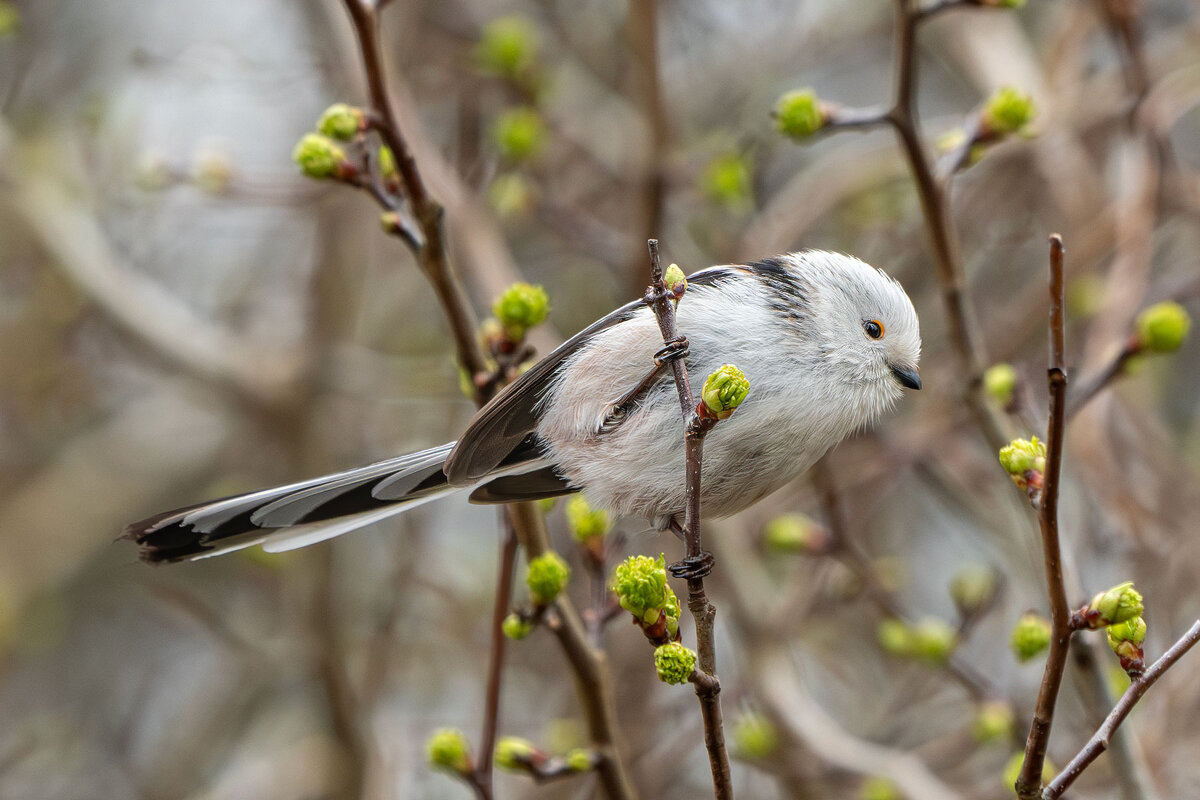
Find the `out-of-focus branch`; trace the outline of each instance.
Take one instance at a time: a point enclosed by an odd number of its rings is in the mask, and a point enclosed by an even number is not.
[[[1041,795],[1042,800],[1054,800],[1062,795],[1086,768],[1107,749],[1117,728],[1141,698],[1156,681],[1200,640],[1200,620],[1197,620],[1186,633],[1137,679],[1133,680],[1094,735],[1058,776],[1049,783]]]
[[[658,0],[639,0],[629,4],[628,34],[634,59],[634,92],[650,135],[648,151],[639,183],[638,217],[636,223],[642,234],[634,244],[631,273],[633,290],[643,289],[644,263],[640,242],[661,234],[665,197],[669,130],[667,116],[663,105],[658,50],[658,25],[659,7]]]
[[[1034,714],[1026,744],[1024,761],[1015,787],[1020,800],[1035,800],[1041,793],[1043,766],[1059,690],[1065,670],[1072,632],[1071,619],[1063,576],[1058,527],[1058,506],[1065,419],[1064,415],[1067,379],[1064,363],[1063,268],[1064,249],[1061,237],[1056,234],[1050,237],[1050,312],[1049,316],[1050,350],[1048,376],[1050,407],[1046,439],[1046,462],[1042,492],[1038,508],[1052,627],[1051,641]]]
[[[700,498],[703,440],[712,424],[704,425],[697,412],[684,358],[676,357],[670,361],[686,428],[686,503],[684,529],[686,556],[679,566],[685,567],[689,593],[688,605],[696,624],[698,668],[692,680],[700,703],[708,752],[716,797],[720,800],[733,797],[728,753],[725,743],[719,694],[721,689],[716,673],[714,630],[716,610],[705,594],[703,576],[711,565],[711,556],[702,549],[700,515]],[[674,294],[666,287],[656,238],[647,241],[651,264],[651,283],[644,300],[653,309],[666,347],[687,344],[678,332],[675,319]],[[706,568],[698,567],[707,560]]]

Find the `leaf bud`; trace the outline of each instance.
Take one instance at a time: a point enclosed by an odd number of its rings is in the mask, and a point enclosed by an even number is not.
[[[533,622],[516,613],[510,613],[503,621],[501,626],[502,632],[507,638],[514,640],[520,640],[526,638],[532,631],[535,626]]]
[[[318,132],[332,139],[350,141],[363,129],[365,117],[363,109],[342,103],[335,103],[327,108],[320,116],[316,128]]]
[[[1020,133],[1029,125],[1036,113],[1035,105],[1031,96],[1012,87],[1002,87],[994,92],[988,100],[983,109],[981,122],[986,131],[998,135]]]
[[[549,309],[548,295],[542,287],[521,282],[512,285],[500,295],[493,305],[492,311],[501,324],[512,341],[516,342],[523,339],[527,330],[541,323],[546,319]]]
[[[696,653],[690,649],[676,642],[671,642],[657,647],[654,654],[654,660],[657,674],[660,681],[674,685],[681,684],[687,682],[694,671],[697,658]]]
[[[1143,597],[1134,587],[1132,582],[1124,582],[1104,592],[1097,594],[1083,611],[1084,626],[1091,629],[1114,625],[1142,616],[1144,610]]]
[[[1142,350],[1158,353],[1169,353],[1178,350],[1187,338],[1190,328],[1190,316],[1184,307],[1173,301],[1164,301],[1148,307],[1138,314],[1136,325],[1138,342]]]
[[[302,173],[311,178],[320,179],[338,176],[345,160],[345,152],[329,138],[316,133],[308,133],[301,138],[293,151],[293,159],[300,168]]]
[[[548,551],[530,561],[526,579],[532,601],[538,605],[547,605],[553,602],[566,586],[570,576],[570,568],[560,556],[552,551]]]
[[[805,553],[818,554],[827,551],[831,543],[831,534],[827,529],[807,515],[800,513],[787,513],[775,517],[768,521],[763,532],[765,546],[771,551],[783,553]]]
[[[815,91],[810,88],[788,91],[777,100],[773,113],[777,130],[785,136],[797,140],[807,138],[821,129],[827,121]]]
[[[1010,643],[1012,650],[1019,661],[1026,662],[1037,656],[1049,646],[1052,634],[1052,627],[1050,621],[1033,612],[1027,612],[1018,618],[1011,632]]]
[[[471,768],[468,743],[463,733],[457,729],[451,728],[443,728],[434,732],[429,738],[426,743],[427,760],[430,765],[436,768],[448,770],[461,774],[467,774]]]
[[[1007,363],[997,363],[988,368],[984,373],[982,379],[985,392],[988,397],[1002,407],[1008,407],[1013,402],[1017,378],[1016,372],[1012,365]]]
[[[728,418],[745,399],[750,389],[750,383],[742,371],[732,364],[726,364],[708,376],[701,391],[702,402],[710,414],[718,419]]]

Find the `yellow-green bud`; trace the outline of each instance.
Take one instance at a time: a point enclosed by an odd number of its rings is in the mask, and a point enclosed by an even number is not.
[[[774,725],[767,716],[757,713],[747,713],[735,720],[731,732],[734,745],[739,756],[745,759],[760,759],[768,757],[778,749],[779,737]]]
[[[543,760],[545,756],[533,743],[519,737],[505,736],[497,741],[494,752],[494,762],[498,768],[511,771],[521,770],[541,755]]]
[[[580,494],[573,497],[567,502],[565,511],[569,527],[574,538],[582,544],[605,535],[610,527],[608,513],[603,509],[593,509],[584,496]]]
[[[1008,406],[1013,400],[1017,377],[1016,372],[1012,365],[1007,363],[997,363],[988,368],[983,375],[983,387],[988,397],[1001,406]]]
[[[621,607],[645,624],[652,624],[657,621],[659,613],[666,608],[675,594],[667,582],[665,567],[665,556],[661,554],[657,559],[646,556],[630,556],[615,568],[610,588],[617,596]]]
[[[516,15],[497,18],[486,25],[482,30],[480,40],[474,49],[474,58],[479,67],[486,72],[508,78],[518,77],[534,65],[539,44],[537,31],[528,19]]]
[[[432,767],[448,770],[462,774],[469,772],[471,767],[469,753],[469,746],[463,733],[457,729],[449,728],[443,728],[434,732],[426,742],[426,749],[428,762]]]
[[[977,705],[971,725],[972,734],[977,742],[984,744],[1007,739],[1011,737],[1015,723],[1015,716],[1012,706],[1005,700],[990,700]]]
[[[1044,472],[1046,451],[1045,444],[1035,436],[1030,440],[1020,439],[1014,440],[999,451],[999,460],[1006,472],[1015,478],[1020,477],[1029,471]]]
[[[1011,87],[1004,87],[995,91],[986,103],[983,113],[983,123],[988,130],[996,134],[1007,134],[1018,133],[1030,123],[1035,115],[1035,106],[1031,96]]]
[[[567,768],[574,772],[586,772],[594,767],[593,755],[590,751],[582,748],[571,749],[564,757]]]
[[[657,647],[654,654],[654,660],[657,674],[660,681],[674,685],[681,684],[687,682],[694,671],[697,658],[696,653],[676,641]]]
[[[519,173],[511,172],[497,175],[492,181],[487,190],[488,202],[500,217],[516,217],[529,213],[534,207],[536,200],[536,188],[529,179]]]
[[[503,292],[493,305],[492,311],[513,341],[522,340],[527,330],[541,323],[546,319],[549,309],[548,295],[542,287],[518,281]]]
[[[517,163],[525,161],[537,154],[544,147],[546,135],[545,126],[540,114],[534,109],[527,106],[505,110],[495,120],[492,127],[493,139],[501,155],[511,162]]]
[[[865,779],[860,786],[858,796],[859,800],[902,800],[902,795],[898,787],[890,780],[881,776],[872,776]]]
[[[7,37],[15,34],[19,30],[20,24],[20,12],[14,3],[4,0],[0,0],[0,38]]]
[[[703,193],[713,203],[730,210],[739,210],[748,208],[752,201],[752,167],[749,158],[735,152],[730,152],[716,156],[705,168],[700,179],[700,186]]]
[[[1033,612],[1027,612],[1018,619],[1011,632],[1010,643],[1012,650],[1019,661],[1026,662],[1037,656],[1049,646],[1052,634],[1052,627],[1050,621]]]
[[[1143,597],[1133,586],[1133,582],[1125,582],[1095,596],[1088,607],[1088,623],[1090,628],[1094,629],[1105,626],[1115,625],[1141,616],[1144,610]]]
[[[825,124],[826,120],[815,91],[811,87],[787,92],[777,100],[774,111],[775,122],[777,130],[784,135],[797,140],[809,137],[821,129]]]
[[[750,383],[742,371],[732,364],[726,364],[708,376],[701,391],[702,401],[709,412],[719,419],[726,419],[745,400],[750,388]]]
[[[961,568],[953,577],[950,584],[950,593],[956,607],[964,617],[977,613],[989,605],[995,595],[999,582],[997,572],[993,569],[984,565],[972,564]]]
[[[958,643],[956,630],[943,620],[932,617],[921,619],[912,629],[912,655],[917,659],[933,664],[945,663],[953,652]]]
[[[1011,757],[1002,774],[1002,780],[1005,788],[1012,791],[1020,775],[1024,760],[1024,751],[1016,753]],[[1052,780],[1057,773],[1057,770],[1049,759],[1045,758],[1043,763],[1042,780],[1044,784]]]
[[[764,543],[768,549],[778,552],[799,553],[817,553],[824,552],[830,544],[830,535],[828,531],[809,516],[801,513],[787,513],[772,518],[764,527]]]
[[[526,638],[532,631],[535,626],[533,622],[525,619],[519,614],[513,613],[506,616],[502,623],[502,632],[508,639],[519,640]]]
[[[1148,307],[1139,314],[1136,321],[1138,341],[1142,349],[1152,352],[1163,353],[1173,352],[1179,349],[1187,338],[1190,328],[1190,316],[1185,308],[1173,301],[1164,301]]]
[[[888,618],[881,621],[877,627],[877,640],[884,651],[892,655],[901,656],[907,656],[913,653],[915,644],[913,631],[904,621],[894,618]]]
[[[328,138],[317,133],[308,133],[301,138],[293,151],[293,159],[306,176],[317,179],[327,178],[336,175],[345,159],[345,154],[341,147]]]
[[[381,176],[385,179],[391,179],[397,177],[398,173],[394,154],[388,146],[384,145],[379,148],[378,155],[378,163]]]
[[[566,586],[570,576],[570,569],[564,560],[551,550],[529,561],[526,581],[533,603],[540,605],[546,605],[553,602]]]
[[[1115,652],[1119,652],[1118,647],[1121,643],[1130,642],[1136,645],[1141,645],[1144,641],[1148,629],[1145,620],[1139,616],[1118,624],[1110,626],[1106,629],[1108,643]]]
[[[316,128],[318,132],[333,139],[345,141],[353,139],[363,127],[364,113],[361,108],[354,107],[343,103],[335,103],[327,108],[319,118]]]
[[[673,263],[664,271],[664,284],[667,289],[675,294],[680,295],[686,291],[687,285],[686,277],[682,269],[677,264]]]

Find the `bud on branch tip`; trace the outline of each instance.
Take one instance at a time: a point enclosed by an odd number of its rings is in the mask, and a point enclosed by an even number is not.
[[[463,774],[469,772],[471,767],[467,740],[461,731],[451,728],[443,728],[434,732],[427,741],[426,748],[428,761],[431,766]]]
[[[701,391],[702,402],[709,413],[719,419],[728,418],[745,399],[750,389],[750,384],[743,372],[734,365],[726,364],[708,376]]]
[[[533,602],[538,605],[547,605],[553,602],[566,586],[570,576],[570,569],[559,555],[551,551],[532,559],[529,564],[526,581]]]
[[[1164,301],[1148,307],[1139,314],[1136,321],[1138,343],[1141,349],[1152,352],[1161,353],[1173,352],[1179,349],[1186,339],[1190,330],[1190,316],[1184,307],[1173,301]]]
[[[333,139],[348,141],[354,138],[364,127],[365,115],[361,108],[354,107],[343,103],[336,103],[327,108],[322,114],[317,123],[317,130],[322,134]]]
[[[804,139],[818,132],[828,122],[814,89],[805,88],[787,92],[778,99],[773,112],[777,130],[784,135],[797,140]]]
[[[655,651],[654,656],[655,666],[659,680],[669,684],[675,685],[687,682],[694,671],[697,658],[696,653],[688,648],[676,642],[672,642],[659,646]]]

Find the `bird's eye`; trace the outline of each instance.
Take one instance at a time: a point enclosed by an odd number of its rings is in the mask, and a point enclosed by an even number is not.
[[[885,330],[883,323],[878,320],[868,320],[863,322],[863,327],[868,336],[874,339],[879,339],[883,337]]]

